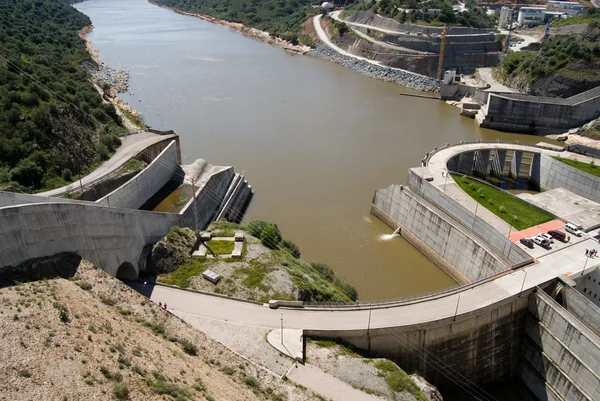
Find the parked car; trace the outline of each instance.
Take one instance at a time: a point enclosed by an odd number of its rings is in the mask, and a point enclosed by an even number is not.
[[[567,238],[566,234],[560,231],[556,230],[549,230],[548,233],[550,235],[554,238],[558,240],[563,242],[567,242]]]
[[[555,242],[554,241],[552,236],[546,233],[539,233],[538,236],[546,239],[551,243]]]
[[[521,238],[520,241],[520,243],[529,248],[534,248],[534,244],[532,240],[529,238]]]
[[[578,227],[570,223],[567,223],[565,226],[565,230],[570,233],[579,237],[580,235],[581,237],[582,233],[578,228]]]
[[[533,242],[544,248],[549,248],[550,244],[550,242],[545,238],[538,236],[532,238]]]

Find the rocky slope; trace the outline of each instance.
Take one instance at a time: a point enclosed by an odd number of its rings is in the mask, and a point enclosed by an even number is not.
[[[141,400],[305,400],[314,399],[312,395],[259,368],[157,306],[112,277],[82,260],[75,277],[70,280],[63,279],[41,280],[0,289],[0,322],[2,366],[0,370],[0,400],[101,400],[118,399]]]

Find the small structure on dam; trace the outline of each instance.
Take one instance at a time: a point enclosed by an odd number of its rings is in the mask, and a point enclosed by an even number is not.
[[[166,235],[173,226],[187,227],[198,230],[204,228],[217,219],[225,219],[236,222],[240,221],[253,195],[252,188],[242,175],[235,173],[233,167],[214,166],[200,159],[188,166],[181,166],[181,155],[178,135],[172,131],[165,132],[155,131],[157,135],[155,142],[137,154],[136,158],[144,159],[147,165],[134,176],[114,189],[110,186],[111,190],[94,201],[88,201],[5,192],[0,192],[0,235],[3,239],[0,243],[0,275],[9,267],[14,268],[29,260],[67,252],[78,254],[117,278],[132,279],[137,278],[143,260],[142,251],[148,245],[156,242]],[[158,192],[172,181],[184,185],[188,195],[179,198],[180,205],[176,211],[162,212],[139,210]]]

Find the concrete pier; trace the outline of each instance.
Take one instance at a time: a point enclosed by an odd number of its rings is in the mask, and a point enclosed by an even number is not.
[[[493,150],[491,167],[491,174],[493,177],[500,178],[504,175],[504,168],[506,156],[506,150],[496,149]]]
[[[523,152],[519,151],[514,151],[513,156],[511,162],[510,172],[509,174],[510,178],[517,179],[518,179],[522,158]]]
[[[487,177],[490,157],[490,150],[479,150],[475,152],[474,175],[483,178]]]
[[[465,152],[460,154],[460,156],[458,168],[458,172],[461,173],[471,175],[473,171],[473,166],[474,162],[475,152]]]

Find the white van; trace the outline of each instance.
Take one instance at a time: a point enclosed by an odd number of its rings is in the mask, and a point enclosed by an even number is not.
[[[550,242],[546,239],[540,236],[537,236],[532,238],[533,242],[545,248],[547,248],[550,246]]]
[[[565,230],[570,233],[579,237],[580,236],[582,235],[581,231],[578,228],[578,227],[570,223],[567,223],[565,226]]]

